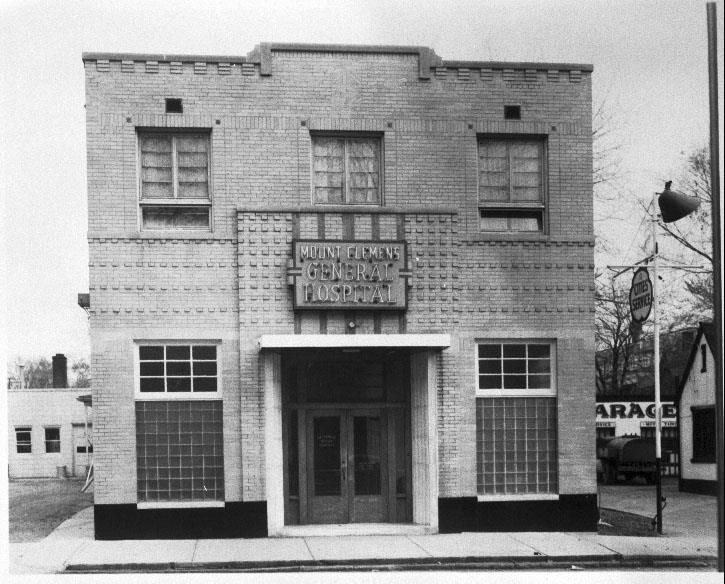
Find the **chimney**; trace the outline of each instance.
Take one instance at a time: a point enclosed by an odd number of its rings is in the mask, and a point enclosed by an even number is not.
[[[65,388],[68,386],[67,379],[67,358],[62,354],[57,354],[52,357],[53,377],[53,388]]]

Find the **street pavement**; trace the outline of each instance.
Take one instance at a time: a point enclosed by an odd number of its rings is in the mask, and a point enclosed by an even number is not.
[[[666,499],[662,515],[663,536],[701,538],[708,541],[717,537],[717,499],[713,496],[679,492],[677,478],[663,478],[662,487],[662,494]],[[619,510],[652,518],[656,515],[656,486],[634,483],[619,483],[612,485],[599,485],[599,497],[600,507]]]
[[[46,538],[38,542],[10,544],[10,574],[199,571],[260,571],[474,569],[480,570],[531,569],[688,569],[712,571],[716,564],[717,546],[716,537],[690,536],[637,537],[601,536],[595,533],[543,532],[475,533],[425,535],[303,537],[244,539],[154,540],[97,541],[93,539],[93,507],[83,510],[62,524]]]

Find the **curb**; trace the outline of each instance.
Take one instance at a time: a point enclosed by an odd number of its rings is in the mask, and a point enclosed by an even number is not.
[[[292,572],[337,571],[404,571],[427,570],[569,570],[655,568],[665,569],[684,568],[708,570],[716,570],[717,556],[623,556],[618,554],[604,558],[600,556],[543,556],[530,558],[492,557],[370,559],[342,560],[276,561],[242,561],[189,563],[163,562],[151,564],[73,564],[66,566],[65,572],[80,573],[99,573],[122,572],[128,573],[147,572],[165,573],[173,572]]]

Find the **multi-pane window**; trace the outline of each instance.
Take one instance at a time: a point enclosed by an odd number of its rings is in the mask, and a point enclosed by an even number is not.
[[[144,132],[138,134],[140,179],[140,196],[142,225],[144,229],[208,229],[210,225],[210,214],[211,202],[209,184],[210,155],[209,134],[202,132],[174,133],[170,132]]]
[[[692,426],[693,462],[700,463],[715,463],[715,410],[714,406],[707,406],[705,407],[692,407]]]
[[[21,453],[32,453],[31,427],[15,427],[16,443],[16,452],[20,454]]]
[[[552,390],[552,372],[551,345],[535,343],[517,344],[482,344],[478,344],[478,389],[483,390],[495,389],[504,390]]]
[[[170,344],[168,345],[139,345],[139,392],[143,394],[187,394],[218,392],[217,345],[197,344]]]
[[[60,434],[60,427],[47,427],[44,429],[45,435],[45,453],[60,453],[61,449]]]
[[[312,146],[313,202],[317,204],[381,204],[381,137],[312,135]]]
[[[543,232],[545,215],[545,142],[540,139],[481,137],[478,142],[479,172],[479,196],[480,226],[482,231],[491,232]]]
[[[136,401],[137,488],[138,503],[217,501],[224,501],[224,478],[222,400],[175,400],[171,401]]]
[[[554,344],[545,342],[480,342],[477,347],[477,364],[478,374],[476,408],[477,480],[478,494],[483,496],[553,495],[558,491],[557,411]]]

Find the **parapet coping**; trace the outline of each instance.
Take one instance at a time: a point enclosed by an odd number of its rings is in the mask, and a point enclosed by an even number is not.
[[[420,46],[368,45],[285,43],[265,43],[258,44],[247,56],[230,56],[208,55],[95,52],[82,52],[82,61],[129,61],[199,63],[250,64],[259,65],[261,76],[268,76],[272,74],[272,52],[346,53],[355,54],[412,54],[418,56],[420,78],[428,80],[431,76],[431,70],[437,68],[503,70],[535,70],[593,72],[593,64],[563,63],[486,61],[443,60],[431,48]]]

